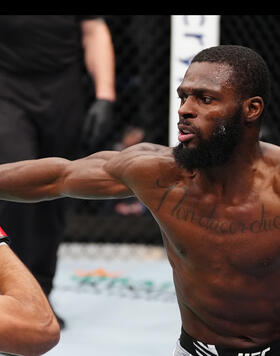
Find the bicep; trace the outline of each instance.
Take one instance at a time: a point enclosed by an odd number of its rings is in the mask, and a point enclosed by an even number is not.
[[[119,178],[111,172],[113,165],[119,152],[111,151],[107,151],[103,152],[99,152],[85,158],[71,162],[68,166],[66,176],[63,185],[63,195],[70,197],[88,199],[92,199],[121,198],[130,197],[134,195],[127,185]]]

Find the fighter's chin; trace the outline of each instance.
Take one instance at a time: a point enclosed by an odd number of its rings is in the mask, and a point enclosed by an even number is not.
[[[185,152],[187,151],[190,152],[193,150],[195,150],[199,147],[198,143],[194,140],[189,140],[191,141],[186,141],[180,142],[177,144],[177,148]]]
[[[183,142],[180,142],[179,145],[182,144],[182,149],[196,149],[198,145],[193,141],[187,141]]]
[[[193,150],[189,149],[189,144],[188,144],[181,142],[177,145],[178,146],[173,147],[173,151],[172,151],[174,159],[178,166],[189,171],[190,169],[191,171],[193,167],[188,164],[189,153]]]

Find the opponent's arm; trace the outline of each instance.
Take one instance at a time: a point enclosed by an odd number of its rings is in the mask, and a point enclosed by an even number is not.
[[[44,354],[56,345],[59,341],[60,333],[59,326],[45,295],[38,283],[26,267],[12,251],[7,245],[1,245],[0,250],[0,351],[27,356],[38,356]]]
[[[129,188],[120,179],[115,178],[121,175],[125,166],[127,158],[122,152],[106,151],[99,152],[79,160],[71,161],[61,158],[47,158],[35,160],[30,160],[0,165],[0,199],[4,200],[34,202],[44,200],[50,200],[62,197],[68,197],[90,199],[117,198],[128,197],[133,195]],[[110,171],[116,173],[114,176],[105,168],[110,166]]]

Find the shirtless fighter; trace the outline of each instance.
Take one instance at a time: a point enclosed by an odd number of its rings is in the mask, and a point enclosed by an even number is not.
[[[270,84],[267,66],[261,57],[250,49],[238,46],[217,46],[202,51],[195,56],[178,89],[180,99],[179,116],[179,145],[174,148],[148,143],[141,143],[118,152],[100,152],[76,161],[54,158],[25,161],[0,166],[0,198],[5,200],[34,202],[64,197],[91,199],[136,197],[146,205],[159,225],[172,269],[182,321],[182,332],[173,355],[206,355],[263,356],[280,355],[280,259],[280,147],[259,141],[260,123],[267,105]]]

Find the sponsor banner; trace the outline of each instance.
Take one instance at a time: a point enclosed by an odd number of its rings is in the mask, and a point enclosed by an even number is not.
[[[158,281],[152,278],[143,279],[135,278],[132,276],[128,277],[127,275],[114,271],[109,271],[101,268],[90,270],[78,270],[70,277],[74,284],[66,286],[58,286],[59,289],[83,292],[87,292],[97,294],[105,294],[114,295],[120,297],[132,298],[175,303],[176,301],[176,295],[173,281],[168,280],[162,281]]]

